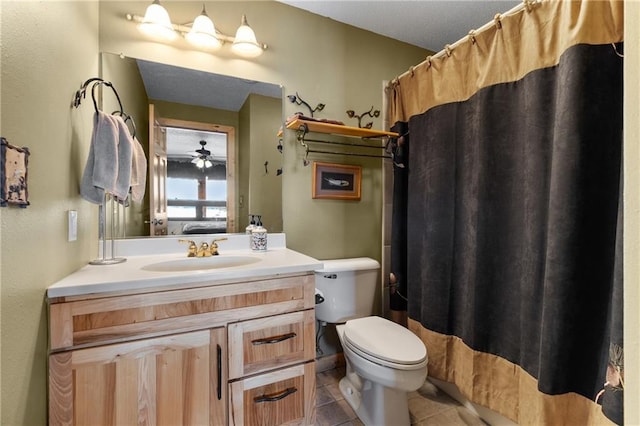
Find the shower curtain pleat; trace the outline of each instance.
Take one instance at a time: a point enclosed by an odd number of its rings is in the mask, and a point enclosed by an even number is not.
[[[479,86],[467,96],[465,90],[448,90],[456,84],[455,77],[468,78],[474,70],[451,75],[439,75],[442,69],[453,66],[450,58],[396,82],[390,113],[398,122],[407,121],[412,143],[409,163],[407,210],[407,284],[409,327],[425,341],[428,350],[430,375],[456,384],[469,399],[499,412],[520,424],[598,424],[610,421],[622,422],[621,384],[604,383],[614,372],[623,373],[622,360],[615,357],[622,349],[621,275],[622,60],[610,43],[621,41],[621,6],[615,2],[544,2],[536,11],[503,22],[504,34],[484,36],[504,48],[510,43],[520,46],[525,42],[512,39],[539,24],[538,33],[551,32],[553,42],[537,42],[535,51],[551,49],[558,57],[539,61],[547,66],[522,71],[537,59],[511,59],[493,83]],[[565,37],[560,31],[569,19],[577,20]],[[601,21],[602,25],[592,32],[588,26]],[[514,22],[526,28],[518,30],[508,27]],[[579,43],[583,31],[590,43]]]
[[[393,174],[392,228],[394,231],[391,235],[390,274],[394,275],[394,279],[389,278],[389,282],[396,286],[390,293],[389,304],[390,310],[403,312],[407,310],[406,294],[407,286],[406,276],[407,272],[407,197],[408,185],[410,137],[407,133],[408,128],[406,123],[399,123],[390,129],[402,136],[395,141],[396,145],[394,157]]]

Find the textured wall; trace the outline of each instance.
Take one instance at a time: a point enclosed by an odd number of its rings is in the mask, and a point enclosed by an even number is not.
[[[272,1],[252,2],[218,1],[207,10],[221,31],[231,35],[237,28],[241,13],[245,13],[259,40],[268,44],[269,48],[259,59],[248,61],[240,60],[230,55],[227,47],[214,55],[190,50],[183,40],[169,46],[152,43],[139,34],[134,24],[121,18],[128,12],[143,15],[148,2],[102,2],[101,7],[100,49],[104,51],[218,73],[284,85],[286,95],[298,93],[311,104],[326,103],[325,110],[315,116],[341,120],[356,126],[356,121],[347,117],[345,111],[351,108],[361,113],[374,106],[380,110],[382,106],[382,81],[391,79],[426,57],[426,51]],[[335,156],[315,156],[313,160],[359,165],[363,166],[362,198],[360,202],[311,199],[311,166],[302,166],[303,150],[298,145],[292,132],[287,132],[284,143],[282,186],[283,227],[289,247],[321,259],[360,256],[368,256],[381,260],[382,161],[364,158]],[[201,9],[201,2],[162,1],[174,22],[189,22]],[[290,115],[303,108],[285,101],[285,115]],[[374,127],[381,128],[381,118],[375,120]]]
[[[625,7],[624,120],[625,143],[624,148],[624,233],[624,332],[625,392],[624,396],[625,416],[625,424],[640,424],[640,405],[636,402],[640,401],[640,310],[638,306],[640,299],[640,242],[640,193],[637,189],[640,184],[640,142],[640,80],[637,76],[640,65],[640,27],[637,23],[640,19],[640,2],[626,1]]]
[[[4,425],[41,425],[46,423],[47,367],[47,327],[45,293],[47,286],[84,265],[97,255],[97,208],[80,199],[78,189],[88,150],[92,124],[93,106],[89,98],[78,110],[70,107],[75,92],[86,79],[98,75],[98,4],[89,2],[6,2],[2,4],[1,29],[2,48],[1,109],[2,135],[15,145],[29,147],[31,152],[28,181],[31,206],[25,209],[3,208],[1,227],[1,283],[2,289],[1,310],[2,370],[1,379],[2,417],[0,423]],[[67,242],[67,210],[78,210],[78,241]]]

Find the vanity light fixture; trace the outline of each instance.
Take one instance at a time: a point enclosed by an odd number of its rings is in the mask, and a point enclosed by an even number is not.
[[[260,44],[258,44],[254,31],[249,25],[245,16],[243,13],[242,17],[241,26],[238,28],[231,48],[233,52],[241,56],[251,58],[256,57],[262,54],[263,50]]]
[[[169,41],[176,39],[176,33],[174,30],[167,11],[160,3],[159,0],[154,0],[152,4],[147,7],[145,15],[139,23],[138,27],[140,31],[151,37]]]
[[[226,35],[216,29],[213,22],[206,12],[204,5],[201,13],[192,23],[181,25],[171,23],[167,10],[160,4],[160,0],[153,0],[152,4],[148,6],[144,17],[130,14],[126,15],[127,20],[136,22],[140,31],[153,38],[164,41],[173,41],[179,34],[196,47],[207,50],[216,50],[226,43],[232,43],[231,50],[237,55],[248,58],[254,58],[259,56],[267,49],[267,45],[257,42],[253,29],[248,25],[246,17],[243,13],[241,24],[234,37]]]
[[[184,36],[188,41],[195,46],[207,49],[217,50],[222,46],[222,42],[218,39],[213,21],[209,17],[206,12],[204,5],[201,13],[194,21],[189,32]]]

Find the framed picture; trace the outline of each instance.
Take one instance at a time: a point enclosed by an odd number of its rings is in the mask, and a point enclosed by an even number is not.
[[[317,162],[313,162],[312,198],[317,199],[357,200],[361,199],[361,166],[356,166]]]
[[[15,205],[23,208],[29,205],[27,185],[27,168],[29,155],[29,151],[27,147],[19,148],[8,143],[3,136],[0,140],[0,207],[5,207],[8,205]]]

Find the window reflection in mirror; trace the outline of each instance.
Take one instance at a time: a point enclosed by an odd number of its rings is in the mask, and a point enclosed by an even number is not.
[[[189,234],[198,231],[205,233],[227,233],[227,133],[201,131],[181,128],[166,127],[167,155],[167,212],[170,234]]]

